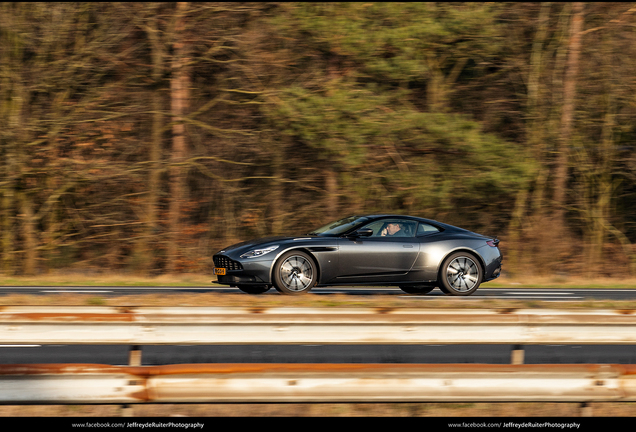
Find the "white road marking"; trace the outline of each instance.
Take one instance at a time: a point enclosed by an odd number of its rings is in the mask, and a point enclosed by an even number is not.
[[[546,299],[552,302],[572,302],[571,298],[570,300],[560,300]],[[579,298],[581,297],[576,297]]]
[[[42,290],[39,292],[48,293],[109,293],[114,291],[106,290]]]
[[[541,299],[553,301],[567,301],[565,300],[556,300],[559,299],[565,299],[569,300],[582,299],[584,298],[575,296],[571,297],[554,297],[532,296],[519,297],[509,296],[474,296],[472,297],[463,297],[462,301],[476,300],[495,299],[514,299],[518,300],[531,299]],[[399,296],[405,298],[417,298],[430,299],[439,298],[440,296],[406,296]],[[449,296],[448,298],[453,298]]]
[[[23,348],[28,347],[26,348],[33,347],[41,347],[41,345],[0,345],[0,348]]]
[[[339,294],[344,292],[346,291],[332,291],[312,290],[311,292],[314,294]]]
[[[532,298],[536,299],[537,298],[543,298],[551,300],[560,298],[561,299],[582,299],[583,297],[574,296],[570,297],[571,296],[551,297],[545,297],[542,295],[527,295],[522,297],[506,296],[497,296],[494,298],[505,299],[523,299]]]
[[[573,288],[573,291],[590,291],[613,292],[633,292],[635,289],[617,289],[595,288]],[[508,290],[511,288],[479,288],[479,292],[488,291],[497,291]],[[536,288],[536,290],[540,292],[545,290],[546,291],[551,288]],[[525,288],[528,289],[534,289],[532,288]]]
[[[333,294],[346,292],[359,291],[397,291],[402,292],[402,290],[398,288],[393,289],[391,288],[367,288],[351,289],[347,288],[337,289],[331,289],[327,290],[319,288],[315,288],[317,289],[312,289],[311,293],[320,294]]]
[[[568,292],[542,292],[538,291],[540,292],[507,292],[504,294],[515,295],[574,295],[574,293]]]

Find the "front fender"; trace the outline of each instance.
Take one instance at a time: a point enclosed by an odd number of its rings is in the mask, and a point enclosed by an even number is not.
[[[338,266],[338,247],[331,245],[294,245],[294,246],[286,248],[278,253],[274,258],[272,262],[269,274],[269,284],[273,280],[273,276],[277,262],[282,255],[290,251],[302,251],[312,257],[317,267],[318,277],[317,284],[322,284],[327,282],[337,276],[336,273]]]

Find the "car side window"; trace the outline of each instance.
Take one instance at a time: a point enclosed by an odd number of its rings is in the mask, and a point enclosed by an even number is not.
[[[434,233],[439,232],[439,229],[431,225],[423,223],[419,223],[417,230],[417,236],[429,235]]]
[[[363,227],[363,229],[372,229],[373,233],[371,237],[381,238],[410,237],[415,237],[417,222],[403,219],[383,219],[385,220],[375,221]]]

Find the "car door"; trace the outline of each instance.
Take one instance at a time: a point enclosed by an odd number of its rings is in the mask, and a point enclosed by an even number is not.
[[[441,229],[427,223],[419,222],[416,234],[416,239],[419,244],[419,253],[417,258],[410,271],[406,280],[412,282],[428,282],[435,281],[437,277],[438,266],[441,260],[447,252],[447,246],[444,245],[444,238]]]
[[[346,237],[338,239],[339,251],[339,275],[337,279],[340,282],[370,283],[377,282],[397,282],[405,280],[407,275],[417,258],[419,251],[419,242],[415,235],[417,223],[409,220],[392,218],[372,222],[366,225],[361,229],[371,229],[374,233],[368,237]],[[382,235],[384,229],[391,223],[400,224],[404,227],[402,232],[394,235]]]

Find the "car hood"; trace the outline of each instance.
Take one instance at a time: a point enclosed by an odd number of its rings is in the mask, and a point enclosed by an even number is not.
[[[273,236],[275,237],[270,237],[254,239],[234,244],[223,249],[216,254],[224,253],[245,252],[253,248],[258,247],[264,247],[275,244],[291,241],[297,237]]]

